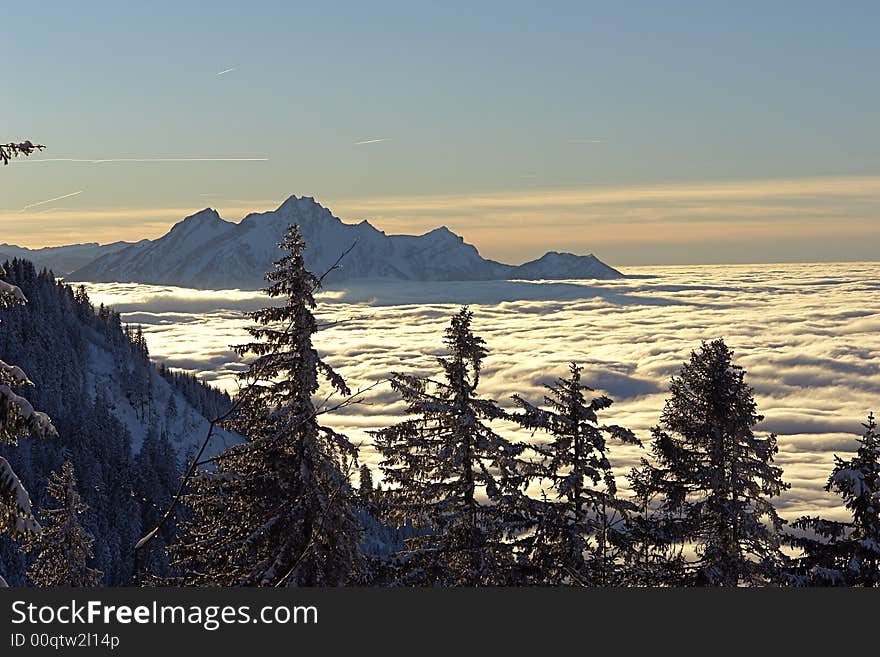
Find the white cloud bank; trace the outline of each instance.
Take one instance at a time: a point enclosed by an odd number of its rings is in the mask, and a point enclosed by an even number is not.
[[[475,330],[486,339],[490,351],[481,384],[481,393],[505,403],[515,391],[538,402],[543,384],[566,372],[567,362],[575,359],[586,366],[585,381],[616,400],[603,419],[632,428],[646,442],[663,406],[668,380],[703,339],[722,337],[735,349],[738,363],[745,367],[765,420],[760,429],[779,433],[779,461],[792,488],[778,503],[787,518],[805,513],[841,514],[837,498],[821,490],[832,466],[832,454],[850,451],[868,409],[880,410],[880,293],[876,263],[834,265],[753,265],[645,268],[626,271],[637,276],[619,281],[430,283],[365,284],[321,294],[320,319],[325,322],[344,320],[323,330],[315,340],[318,347],[354,387],[366,385],[397,370],[435,373],[445,325],[461,303],[472,304]],[[172,365],[199,372],[210,380],[234,391],[236,374],[243,366],[229,346],[245,341],[246,312],[266,303],[259,293],[239,291],[201,291],[141,285],[90,284],[92,300],[116,306],[130,322],[143,323],[152,355]],[[385,385],[368,398],[369,404],[353,407],[333,423],[364,442],[362,457],[371,464],[377,461],[364,431],[392,422],[403,406]],[[643,455],[642,450],[612,447],[611,457],[621,475]]]

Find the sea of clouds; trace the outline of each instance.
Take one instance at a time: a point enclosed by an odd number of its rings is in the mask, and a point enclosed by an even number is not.
[[[318,315],[323,328],[314,341],[320,352],[346,377],[352,388],[366,387],[396,371],[436,375],[436,358],[444,353],[442,337],[450,316],[464,303],[474,311],[474,328],[490,348],[479,387],[482,394],[507,405],[513,392],[540,402],[543,385],[566,373],[570,360],[585,365],[585,382],[616,401],[601,419],[632,428],[648,447],[650,432],[663,407],[669,379],[702,341],[722,336],[735,351],[737,362],[746,369],[764,419],[758,430],[778,433],[779,462],[791,487],[777,503],[789,519],[808,512],[843,518],[838,498],[822,490],[836,455],[852,451],[869,409],[880,411],[880,288],[876,263],[847,263],[629,268],[627,278],[614,281],[418,283],[366,282],[320,293]],[[154,359],[201,374],[206,379],[233,392],[244,364],[229,346],[247,341],[248,311],[267,304],[260,292],[233,290],[211,291],[117,283],[87,285],[92,301],[116,307],[126,322],[142,324]],[[379,461],[366,432],[399,420],[405,407],[384,382],[364,396],[364,402],[325,419],[362,444],[361,460],[374,465]],[[610,456],[618,473],[623,474],[650,450],[612,445]]]

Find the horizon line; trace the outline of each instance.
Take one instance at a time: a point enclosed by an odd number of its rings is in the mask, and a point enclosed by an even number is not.
[[[323,204],[311,196],[283,193],[273,198],[217,198],[210,205],[232,225],[249,215],[275,210],[292,198],[310,200],[326,208],[350,226],[364,220],[387,234],[423,234],[444,224],[482,251],[485,258],[513,261],[530,261],[539,249],[602,253],[611,259],[634,262],[627,250],[667,249],[684,264],[745,264],[753,257],[739,247],[772,243],[792,237],[815,242],[814,256],[764,250],[756,262],[860,262],[875,256],[862,247],[880,235],[872,208],[880,198],[880,175],[853,175],[615,185],[593,185],[429,194],[336,197],[328,193]],[[38,222],[18,240],[29,249],[70,245],[89,226],[98,244],[158,238],[181,220],[199,212],[205,201],[194,198],[183,207],[100,206],[87,209],[45,208],[40,215],[52,214],[53,223]],[[741,253],[719,253],[720,258],[687,258],[688,253],[674,255],[674,249],[713,249],[736,242]],[[37,218],[37,211],[0,210],[0,221],[20,229],[22,216]],[[645,251],[635,266],[663,266],[652,252]],[[826,257],[818,247],[837,238],[836,251]]]

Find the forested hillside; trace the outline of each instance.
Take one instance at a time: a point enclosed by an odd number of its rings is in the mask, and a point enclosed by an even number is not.
[[[17,363],[35,385],[25,392],[34,406],[50,415],[58,432],[58,439],[23,439],[17,448],[0,447],[0,455],[7,458],[30,494],[34,509],[50,506],[45,487],[52,471],[60,471],[65,459],[73,463],[84,503],[88,506],[80,521],[94,537],[94,567],[102,571],[105,586],[132,583],[136,565],[132,548],[146,526],[153,524],[178,485],[184,460],[195,451],[205,435],[210,417],[226,408],[231,402],[226,394],[203,385],[192,377],[152,365],[140,328],[122,325],[119,314],[102,306],[94,309],[83,289],[76,290],[54,279],[51,271],[38,272],[29,261],[15,260],[4,264],[2,278],[22,289],[29,302],[6,309],[0,324],[0,360]],[[0,570],[11,585],[24,584],[27,558],[7,535],[0,536]],[[136,567],[162,573],[165,559],[159,544]],[[236,435],[219,430],[214,452],[236,441]]]

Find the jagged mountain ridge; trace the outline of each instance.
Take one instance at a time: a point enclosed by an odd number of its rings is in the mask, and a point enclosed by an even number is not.
[[[131,245],[133,243],[120,241],[103,245],[94,242],[33,249],[5,243],[0,244],[0,261],[10,260],[14,258],[21,258],[30,261],[38,268],[47,268],[59,275],[65,275],[90,263],[100,256],[117,252]]]
[[[264,286],[264,274],[279,255],[277,245],[288,225],[297,222],[308,245],[306,256],[309,268],[319,274],[328,271],[345,251],[353,247],[340,264],[327,278],[327,283],[381,278],[414,281],[593,278],[617,278],[623,275],[592,255],[581,256],[551,252],[538,260],[518,266],[504,264],[483,258],[475,247],[444,226],[419,236],[386,234],[365,221],[355,224],[344,223],[312,198],[291,196],[277,210],[250,214],[239,223],[225,221],[215,210],[208,208],[186,218],[173,226],[169,232],[156,240],[144,240],[101,255],[92,262],[70,273],[69,280],[100,282],[135,282],[209,289],[239,288],[254,289]]]

